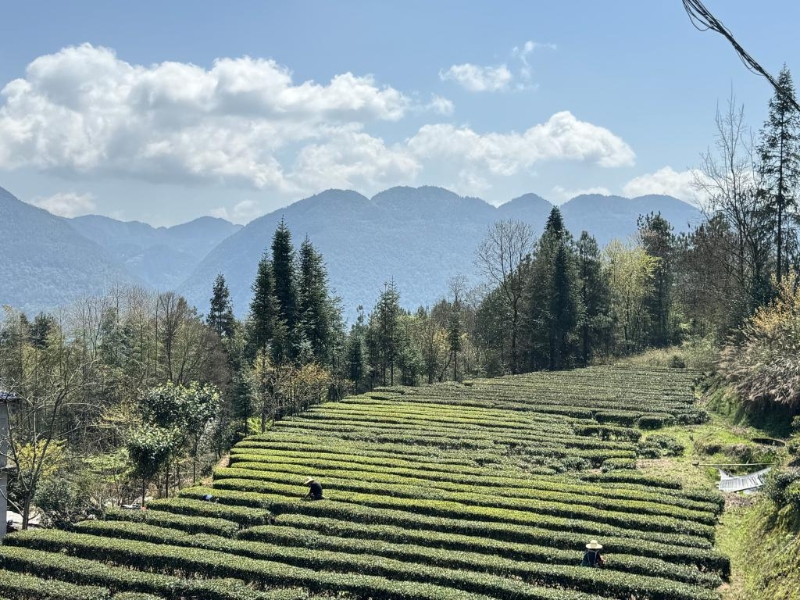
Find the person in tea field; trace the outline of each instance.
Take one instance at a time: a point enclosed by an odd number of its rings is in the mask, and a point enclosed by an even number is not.
[[[309,491],[306,497],[315,500],[319,500],[323,499],[323,489],[320,483],[315,480],[309,476],[304,483],[309,487]]]
[[[605,562],[600,552],[604,547],[596,541],[598,540],[592,540],[586,545],[586,549],[580,566],[595,567],[601,567]]]

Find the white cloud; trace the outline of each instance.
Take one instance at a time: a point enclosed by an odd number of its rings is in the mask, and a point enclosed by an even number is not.
[[[552,188],[551,192],[552,200],[558,203],[562,203],[581,195],[612,195],[609,189],[602,186],[577,189],[568,189],[557,185]]]
[[[299,153],[292,170],[292,178],[314,189],[338,188],[363,189],[374,189],[386,186],[412,182],[421,168],[419,161],[402,146],[387,147],[382,140],[359,131],[340,131],[332,135],[326,143],[307,145]]]
[[[441,159],[484,169],[493,175],[509,176],[527,170],[537,162],[548,160],[577,160],[597,164],[603,167],[629,166],[635,163],[635,155],[632,149],[620,138],[607,129],[576,119],[568,110],[554,114],[547,122],[536,125],[521,133],[494,133],[480,134],[467,127],[457,127],[447,124],[426,125],[407,143],[411,151],[420,158]]]
[[[130,177],[150,182],[219,183],[268,190],[286,199],[296,199],[332,187],[355,188],[369,194],[389,185],[420,182],[452,186],[467,194],[493,190],[505,177],[531,177],[535,163],[546,161],[578,161],[609,167],[632,165],[636,157],[630,147],[608,129],[580,120],[563,111],[523,132],[481,132],[433,120],[397,143],[369,132],[378,120],[382,131],[392,131],[390,124],[412,113],[416,118],[453,115],[453,102],[435,94],[428,102],[376,82],[372,76],[337,75],[326,84],[293,81],[291,71],[273,61],[247,57],[217,59],[210,68],[170,61],[143,67],[122,61],[112,50],[84,44],[35,59],[28,67],[24,78],[9,82],[0,92],[0,169],[31,168],[76,177]],[[217,214],[242,222],[256,216],[257,204],[215,209]],[[487,87],[509,85],[511,71],[495,68],[496,73],[481,83]],[[526,57],[536,46],[528,42],[517,54]]]
[[[651,194],[669,195],[699,206],[705,198],[705,193],[695,187],[695,183],[699,175],[697,171],[690,169],[678,172],[667,165],[653,173],[645,174],[632,179],[623,186],[623,193],[629,197],[634,197]]]
[[[322,123],[329,127],[359,125],[376,120],[397,121],[413,106],[409,97],[391,87],[378,85],[373,77],[339,73],[326,85],[310,81],[295,83],[289,70],[273,61],[246,57],[217,59],[210,69],[182,63],[166,62],[145,67],[124,62],[112,50],[86,44],[36,58],[27,68],[25,78],[9,82],[0,93],[0,167],[11,168],[26,166],[75,172],[134,176],[152,180],[227,180],[292,192],[275,154],[289,145],[320,139]]]
[[[552,50],[556,50],[556,45],[549,43],[541,43],[528,40],[520,47],[515,46],[512,50],[512,57],[517,58],[522,64],[519,74],[522,79],[527,82],[531,79],[532,71],[528,58],[536,48],[548,48]]]
[[[454,105],[452,101],[439,95],[433,94],[431,102],[426,107],[426,109],[443,116],[449,116],[453,114],[454,110]]]
[[[94,213],[96,206],[93,195],[88,193],[84,194],[72,193],[57,193],[47,197],[37,197],[30,201],[30,204],[46,210],[55,215],[70,218],[82,215]]]
[[[454,65],[445,71],[440,71],[439,76],[442,81],[455,81],[469,91],[478,92],[488,91],[493,92],[506,90],[514,77],[505,64],[494,66],[483,66],[466,63],[458,65]]]
[[[258,202],[250,199],[246,199],[235,204],[230,211],[225,207],[220,207],[210,211],[211,216],[225,219],[238,224],[246,224],[265,213]]]

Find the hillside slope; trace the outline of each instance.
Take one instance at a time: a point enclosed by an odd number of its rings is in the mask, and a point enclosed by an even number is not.
[[[218,218],[202,217],[181,225],[155,228],[148,224],[134,221],[125,222],[98,215],[88,215],[67,220],[69,224],[83,236],[101,246],[115,262],[123,266],[132,275],[156,290],[168,290],[176,288],[211,250],[227,237],[239,230],[240,226]]]
[[[16,308],[33,312],[65,306],[86,295],[100,294],[115,282],[137,284],[142,282],[114,261],[101,247],[78,233],[63,219],[21,201],[0,187],[0,239],[3,247],[0,253],[0,305],[10,305]]]
[[[210,253],[178,289],[204,311],[216,273],[224,274],[231,290],[235,313],[241,317],[246,315],[257,264],[279,222],[284,219],[293,234],[296,246],[307,235],[324,255],[328,266],[331,284],[342,298],[348,316],[352,318],[356,306],[360,304],[371,310],[386,281],[394,280],[400,290],[402,305],[410,309],[433,304],[448,291],[447,279],[455,275],[467,275],[472,285],[479,281],[479,270],[474,263],[475,251],[491,223],[501,219],[520,220],[531,224],[538,235],[553,205],[535,194],[527,194],[496,208],[477,198],[461,197],[447,190],[433,187],[395,187],[369,199],[353,191],[330,190],[296,203],[255,220],[223,242]],[[590,231],[602,246],[614,238],[627,238],[635,233],[638,215],[660,211],[680,232],[699,219],[699,210],[671,197],[646,197],[630,200],[618,197],[581,196],[561,206],[566,224],[577,237],[584,228]]]
[[[693,374],[675,370],[645,371],[604,367],[560,373],[546,373],[407,389],[391,388],[326,404],[238,444],[231,453],[231,466],[215,470],[213,486],[183,489],[178,498],[151,501],[145,511],[110,510],[106,520],[81,522],[73,532],[42,530],[10,534],[0,552],[0,565],[31,576],[28,586],[47,585],[40,577],[168,597],[213,598],[301,598],[308,593],[347,594],[354,598],[456,600],[468,599],[585,600],[648,598],[655,600],[714,600],[729,562],[713,548],[714,528],[720,508],[718,493],[702,489],[682,489],[676,482],[616,467],[633,461],[642,432],[631,425],[640,417],[695,419],[691,387]],[[585,544],[595,537],[605,546],[606,565],[601,569],[579,567]],[[302,500],[304,477],[317,477],[325,487],[325,500]],[[611,471],[603,475],[589,468],[603,464]],[[256,588],[242,597],[242,584]],[[217,502],[202,500],[209,493]]]

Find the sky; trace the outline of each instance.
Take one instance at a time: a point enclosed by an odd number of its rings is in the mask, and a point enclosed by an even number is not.
[[[436,185],[498,204],[532,191],[557,204],[583,192],[634,196],[662,192],[694,203],[700,198],[692,183],[700,155],[714,144],[714,112],[734,94],[755,131],[763,124],[772,88],[747,70],[721,35],[695,30],[678,0],[611,0],[468,2],[447,0],[259,2],[152,2],[28,1],[3,4],[0,43],[0,184],[21,199],[64,216],[100,214],[162,226],[211,215],[242,223],[329,188],[353,189],[369,196],[394,185]],[[767,70],[776,75],[783,64],[800,70],[800,3],[772,0],[706,0],[708,7]]]

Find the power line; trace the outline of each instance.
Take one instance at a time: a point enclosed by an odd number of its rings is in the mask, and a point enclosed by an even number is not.
[[[800,111],[800,106],[789,91],[783,89],[773,77],[751,56],[745,50],[736,40],[731,33],[703,4],[700,0],[682,0],[685,9],[693,25],[700,31],[713,30],[725,37],[731,44],[746,67],[752,72],[766,78],[773,87],[777,94],[781,95],[793,105],[796,110]]]

